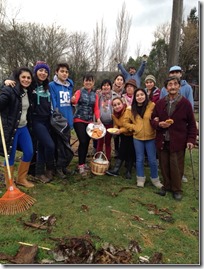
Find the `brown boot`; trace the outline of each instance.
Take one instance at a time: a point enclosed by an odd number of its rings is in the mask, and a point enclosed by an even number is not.
[[[9,182],[8,171],[6,166],[4,166],[4,175],[5,179],[6,189],[8,189],[10,185]],[[9,166],[10,168],[11,178],[13,182],[13,186],[16,187],[14,181],[14,176],[13,178],[14,174],[14,166]]]
[[[30,162],[25,162],[21,161],[18,169],[18,177],[16,181],[17,184],[20,185],[21,185],[28,188],[33,187],[34,187],[34,184],[30,182],[26,179],[28,172],[30,164]]]

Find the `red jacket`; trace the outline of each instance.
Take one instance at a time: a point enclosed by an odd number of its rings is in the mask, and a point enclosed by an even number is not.
[[[169,127],[170,145],[170,151],[175,152],[183,150],[186,148],[187,143],[196,144],[196,135],[197,131],[195,118],[194,115],[191,104],[185,97],[182,97],[180,101],[178,102],[174,111],[170,118],[174,120],[174,123]],[[169,118],[167,111],[167,102],[165,97],[156,103],[155,107],[152,114],[151,121],[152,126],[156,129],[156,148],[162,150],[164,142],[166,128],[162,128],[158,125],[160,121],[164,121]],[[159,121],[155,121],[154,118],[159,116]]]

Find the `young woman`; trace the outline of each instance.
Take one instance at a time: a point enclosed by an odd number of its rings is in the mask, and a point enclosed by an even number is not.
[[[156,136],[155,130],[151,127],[150,121],[151,115],[155,105],[153,102],[149,101],[146,91],[143,89],[139,88],[135,90],[131,110],[127,110],[124,119],[124,125],[129,131],[133,131],[133,139],[136,157],[136,164],[137,186],[140,187],[144,187],[145,182],[146,178],[144,172],[144,154],[146,150],[150,167],[150,173],[151,181],[156,188],[160,188],[163,186],[160,181],[158,175],[158,167],[156,157],[155,134]]]
[[[124,94],[125,77],[121,74],[117,74],[114,79],[114,81],[112,87],[112,99],[114,99],[116,97],[122,97],[123,92]],[[120,137],[119,135],[114,137],[114,142],[115,158],[119,157],[118,156],[118,152],[120,143]]]
[[[53,178],[55,163],[55,145],[51,135],[51,127],[50,123],[51,109],[51,98],[49,88],[49,82],[48,78],[50,71],[50,69],[46,62],[38,61],[34,67],[35,89],[32,94],[32,122],[33,134],[36,140],[37,144],[36,166],[35,169],[35,177],[41,181],[42,183],[46,183],[50,182]]]
[[[156,80],[154,76],[152,75],[148,75],[145,79],[145,87],[146,87],[145,89],[149,98],[149,100],[155,103],[160,99],[160,90],[156,85]]]
[[[106,79],[102,81],[101,86],[101,92],[99,97],[99,101],[100,117],[101,121],[105,127],[107,129],[113,127],[112,112],[112,91],[111,93],[112,84],[110,80],[108,79]],[[105,142],[105,148],[106,156],[110,163],[111,159],[111,141],[112,135],[108,132],[107,131],[105,137],[101,138],[102,139],[97,140],[97,151],[103,151],[103,146]]]
[[[9,163],[12,179],[14,174],[14,164],[16,151],[18,146],[23,153],[18,170],[18,176],[16,180],[16,184],[29,188],[35,185],[27,180],[27,176],[31,160],[33,156],[33,146],[31,137],[27,126],[30,121],[30,115],[29,111],[30,109],[31,97],[33,88],[32,81],[33,83],[33,78],[31,70],[26,67],[21,67],[15,71],[13,75],[14,83],[15,87],[9,86],[4,86],[0,93],[0,110],[8,155],[9,155]],[[6,184],[7,189],[9,186],[9,182],[6,164],[4,162],[4,168]],[[1,138],[0,140],[0,152],[3,157],[4,153]]]
[[[135,155],[133,141],[132,135],[132,131],[127,130],[123,125],[125,113],[127,106],[128,105],[124,104],[122,98],[118,97],[115,97],[112,102],[113,110],[113,115],[112,115],[115,129],[116,128],[118,128],[118,131],[113,134],[116,135],[120,135],[121,139],[121,142],[119,148],[119,154],[117,159],[116,160],[114,168],[106,171],[106,174],[113,176],[115,176],[119,175],[119,171],[124,161],[126,162],[126,166],[127,170],[125,175],[126,179],[131,179],[131,172]]]
[[[78,138],[79,142],[78,151],[78,163],[79,173],[83,176],[87,176],[87,170],[85,165],[86,163],[86,158],[88,150],[90,139],[86,131],[87,125],[93,121],[95,115],[96,122],[100,124],[101,123],[100,116],[100,112],[98,104],[98,96],[93,89],[95,81],[93,75],[87,73],[83,78],[83,87],[75,92],[74,96],[71,99],[71,101],[76,107],[74,115],[74,129]]]
[[[51,181],[53,177],[55,162],[55,158],[54,154],[55,150],[55,146],[53,140],[51,136],[50,115],[51,115],[51,99],[49,89],[49,82],[48,78],[50,71],[50,69],[46,62],[38,61],[34,67],[34,88],[31,95],[31,109],[32,129],[31,133],[35,152],[33,159],[36,161],[35,166],[35,170],[34,174],[37,179],[44,183],[47,183]],[[5,83],[7,85],[15,85],[15,81],[11,80],[6,80]]]

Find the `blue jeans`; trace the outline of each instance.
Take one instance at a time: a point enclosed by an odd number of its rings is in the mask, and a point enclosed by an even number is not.
[[[32,160],[33,152],[33,146],[31,137],[29,132],[27,126],[20,128],[18,128],[14,136],[13,145],[12,143],[12,148],[9,159],[9,164],[10,166],[14,165],[16,151],[18,146],[22,151],[23,152],[22,161],[26,162],[30,162]]]
[[[155,141],[154,139],[150,140],[138,140],[134,138],[133,140],[134,144],[135,151],[136,157],[136,172],[137,176],[142,177],[144,177],[144,157],[145,151],[146,149],[149,164],[150,168],[150,174],[151,178],[157,178],[158,176],[158,166],[156,156],[156,150]]]

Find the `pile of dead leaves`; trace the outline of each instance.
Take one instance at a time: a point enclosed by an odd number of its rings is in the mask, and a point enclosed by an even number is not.
[[[96,250],[90,238],[85,236],[83,237],[74,237],[58,239],[51,239],[57,241],[56,248],[52,252],[54,260],[61,263],[68,264],[133,264],[133,254],[141,253],[141,249],[138,243],[134,240],[130,241],[129,245],[127,249],[118,248],[108,243],[104,243],[100,249]],[[153,262],[156,263],[162,263],[162,253],[156,256],[159,258],[152,257],[152,259],[148,260],[147,263]],[[141,263],[139,258],[137,263]]]

